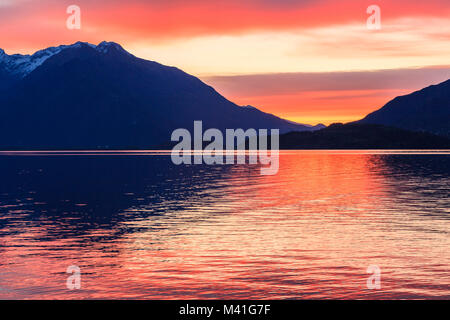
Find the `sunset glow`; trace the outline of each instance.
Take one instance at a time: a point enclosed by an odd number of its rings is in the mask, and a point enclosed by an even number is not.
[[[139,57],[174,66],[199,77],[229,99],[241,105],[252,105],[262,110],[291,120],[313,124],[321,122],[326,124],[356,120],[377,109],[394,97],[450,78],[450,4],[448,0],[419,1],[415,0],[376,1],[381,10],[381,30],[368,30],[366,9],[372,2],[357,0],[330,1],[326,0],[297,0],[202,1],[161,0],[143,1],[75,1],[81,9],[81,30],[66,29],[66,8],[74,2],[50,0],[41,1],[27,0],[0,0],[0,47],[10,54],[16,53],[29,54],[49,46],[85,41],[96,44],[104,40],[118,42],[127,50]]]

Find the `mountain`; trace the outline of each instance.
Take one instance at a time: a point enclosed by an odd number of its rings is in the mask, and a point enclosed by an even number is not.
[[[194,120],[202,120],[204,131],[208,128],[279,129],[281,133],[292,131],[310,131],[320,129],[287,121],[252,107],[241,107],[229,101],[212,88],[196,78],[174,67],[170,67],[135,57],[114,42],[103,42],[96,46],[88,43],[78,42],[72,45],[53,47],[39,51],[32,55],[8,55],[0,51],[0,149],[51,149],[152,148],[167,143],[174,129],[183,127],[192,131]]]
[[[392,127],[388,127],[381,125],[352,123],[350,124],[333,124],[326,128],[318,131],[310,132],[292,132],[280,135],[280,149],[450,149],[450,139],[445,137],[435,135],[423,132],[414,132]]]
[[[433,85],[423,89],[404,96],[397,97],[378,110],[368,115],[363,119],[357,122],[364,124],[377,124],[396,127],[408,130],[428,132],[449,137],[450,137],[450,79],[437,85]]]

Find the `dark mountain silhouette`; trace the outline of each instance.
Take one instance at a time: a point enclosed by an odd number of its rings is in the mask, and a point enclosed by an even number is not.
[[[291,132],[280,136],[280,149],[450,149],[450,139],[445,137],[434,135],[429,133],[409,131],[402,129],[380,125],[352,123],[353,124],[334,124],[324,129],[313,132]]]
[[[363,119],[357,122],[364,124],[377,124],[396,127],[408,130],[428,132],[449,137],[450,137],[450,79],[437,85],[433,85],[423,89],[404,96],[397,97],[378,110],[368,115]]]
[[[103,42],[97,46],[79,42],[73,45],[54,47],[39,51],[30,56],[0,54],[0,149],[79,149],[118,148],[151,148],[169,142],[172,131],[177,128],[192,129],[194,120],[202,120],[204,130],[208,128],[279,129],[281,133],[292,131],[317,130],[323,126],[314,127],[293,123],[253,108],[237,106],[198,79],[176,68],[137,58],[124,50],[120,45],[110,42]]]

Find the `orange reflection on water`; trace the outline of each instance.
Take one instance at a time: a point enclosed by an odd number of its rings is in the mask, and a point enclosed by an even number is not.
[[[449,246],[450,222],[447,215],[450,202],[448,198],[449,174],[438,171],[429,176],[412,175],[405,156],[366,154],[341,154],[305,152],[281,152],[279,174],[272,176],[261,176],[257,165],[206,167],[196,174],[201,177],[209,175],[202,183],[191,181],[175,192],[166,194],[163,202],[156,204],[149,200],[155,193],[134,195],[145,200],[122,211],[123,218],[107,228],[93,228],[75,236],[70,232],[70,224],[44,217],[39,221],[27,221],[26,215],[2,232],[0,258],[1,287],[0,296],[6,298],[117,298],[162,299],[223,298],[251,299],[322,298],[418,298],[450,297]],[[82,271],[82,289],[77,292],[65,289],[66,267],[73,264],[80,266]],[[369,290],[366,286],[368,265],[378,265],[382,271],[382,290]],[[191,177],[183,176],[171,181],[173,188]],[[161,213],[141,216],[136,213],[154,210],[157,205]],[[180,201],[174,198],[182,192],[188,193],[189,197]],[[19,232],[25,221],[27,232]]]

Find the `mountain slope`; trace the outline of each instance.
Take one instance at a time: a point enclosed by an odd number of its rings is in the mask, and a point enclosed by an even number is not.
[[[24,55],[18,54],[8,55],[0,48],[0,90],[6,90],[19,80],[23,78],[42,64],[49,58],[65,49],[73,47],[78,47],[83,44],[79,42],[70,46],[63,45],[56,47],[50,47],[46,49],[35,52],[33,55]]]
[[[291,132],[280,136],[280,148],[283,149],[450,149],[450,139],[445,137],[434,135],[429,133],[409,131],[397,128],[371,124],[354,124],[334,124],[322,130],[311,132]]]
[[[398,97],[389,102],[382,108],[368,115],[363,119],[357,122],[365,124],[379,124],[389,126],[393,126],[409,130],[429,132],[450,137],[450,79],[442,83],[428,87],[405,96]]]
[[[97,46],[80,42],[73,45],[47,49],[40,52],[47,58],[34,63],[28,62],[24,68],[15,68],[13,74],[3,67],[4,76],[13,79],[0,98],[0,149],[54,149],[141,148],[151,148],[165,143],[170,140],[171,132],[178,127],[192,130],[194,120],[202,120],[204,129],[215,128],[223,130],[227,128],[278,128],[281,132],[315,130],[319,128],[296,124],[262,112],[254,108],[241,107],[229,101],[197,78],[175,68],[137,58],[127,52],[118,44],[107,42],[102,43]]]

